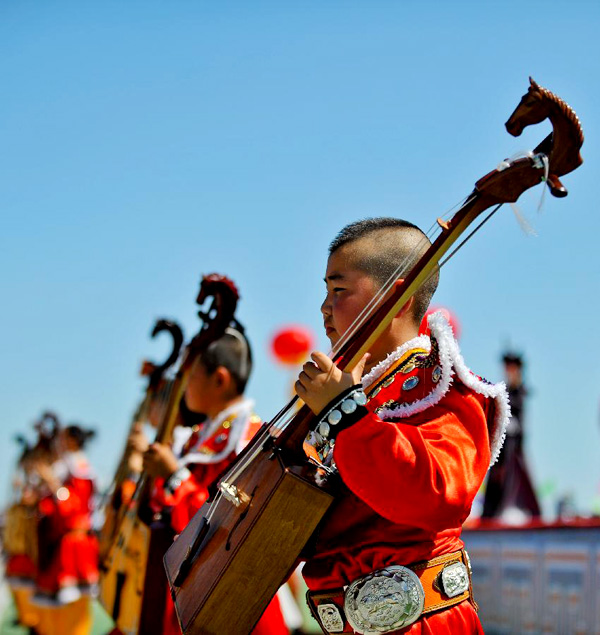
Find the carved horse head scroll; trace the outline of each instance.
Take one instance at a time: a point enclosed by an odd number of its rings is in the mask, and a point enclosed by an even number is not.
[[[527,126],[539,123],[545,119],[549,119],[554,131],[535,148],[535,154],[541,153],[547,155],[549,162],[549,174],[547,182],[549,189],[554,196],[563,197],[567,195],[567,191],[558,178],[572,171],[581,165],[583,161],[579,152],[584,140],[581,124],[576,114],[570,106],[560,98],[547,89],[540,86],[530,77],[530,86],[528,91],[522,98],[519,104],[508,120],[505,125],[508,132],[515,137],[520,135]]]

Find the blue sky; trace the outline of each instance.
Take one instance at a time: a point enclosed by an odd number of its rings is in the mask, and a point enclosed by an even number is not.
[[[534,147],[550,130],[546,123],[513,140],[502,126],[526,89],[529,74],[573,105],[585,127],[584,167],[564,179],[571,195],[563,201],[547,196],[542,214],[535,212],[540,189],[520,203],[523,212],[538,231],[537,239],[523,235],[507,206],[445,267],[435,303],[451,307],[461,320],[463,354],[474,370],[492,380],[501,379],[500,352],[507,343],[525,353],[530,387],[528,450],[536,483],[547,486],[546,510],[559,493],[572,492],[581,511],[589,510],[600,493],[599,380],[597,217],[600,4],[592,2],[199,2],[7,2],[0,4],[0,141],[0,271],[0,329],[4,337],[0,383],[0,491],[6,498],[16,449],[10,439],[50,407],[67,421],[97,426],[99,435],[89,453],[103,481],[109,481],[143,384],[137,373],[143,357],[162,357],[167,343],[147,338],[157,316],[179,319],[189,337],[197,327],[194,302],[201,273],[227,273],[242,290],[238,316],[246,325],[255,350],[256,370],[249,389],[263,418],[270,418],[287,399],[290,377],[273,363],[267,350],[272,332],[285,323],[311,326],[326,349],[319,316],[327,244],[342,225],[362,217],[392,214],[426,227],[471,191],[474,182],[506,156]]]

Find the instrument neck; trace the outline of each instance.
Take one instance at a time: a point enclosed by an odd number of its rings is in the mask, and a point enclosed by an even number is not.
[[[497,202],[493,197],[475,193],[461,209],[446,223],[440,222],[442,232],[402,281],[393,285],[388,293],[356,330],[352,338],[347,341],[333,358],[338,367],[349,373],[362,358],[386,332],[393,320],[410,299],[438,268],[440,262],[477,216]],[[303,406],[278,436],[276,442],[277,446],[298,456],[302,455],[302,444],[311,427],[314,426],[314,415],[307,406]],[[390,352],[403,342],[398,341],[393,347],[390,343]]]

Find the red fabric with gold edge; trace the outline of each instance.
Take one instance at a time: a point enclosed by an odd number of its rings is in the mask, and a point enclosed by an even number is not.
[[[495,414],[494,400],[484,397],[465,385],[455,376],[448,390],[438,403],[410,416],[392,421],[383,421],[373,412],[384,404],[413,403],[431,394],[436,385],[431,375],[436,367],[435,363],[403,373],[397,372],[398,363],[373,384],[382,388],[367,404],[369,414],[337,435],[333,456],[345,487],[318,530],[313,552],[302,571],[310,590],[319,591],[344,586],[361,576],[389,565],[411,564],[462,549],[460,537],[462,524],[469,514],[472,502],[484,478],[490,463],[490,444],[488,424]],[[474,608],[468,601],[423,618],[397,633],[483,633]],[[407,378],[419,377],[419,384],[407,390],[403,388]],[[382,381],[395,373],[394,379],[385,386]]]
[[[68,492],[68,496],[62,501],[53,496],[46,496],[39,501],[39,513],[46,518],[46,526],[51,536],[56,537],[57,542],[53,556],[47,566],[37,571],[36,585],[41,592],[50,595],[57,593],[61,588],[78,585],[85,588],[97,583],[99,577],[98,568],[98,546],[97,539],[91,532],[91,503],[94,490],[94,485],[92,479],[69,476],[62,486]]]
[[[169,508],[171,515],[171,526],[177,534],[181,532],[208,498],[208,487],[226,468],[235,458],[235,453],[224,461],[213,464],[190,464],[186,466],[190,471],[192,475],[179,486],[173,495],[166,492],[163,486],[165,480],[157,479],[155,492],[153,496],[152,507],[158,509]]]
[[[166,492],[163,486],[163,479],[157,479],[152,504],[159,509],[170,508],[171,514],[171,525],[176,533],[180,533],[208,498],[208,488],[227,468],[234,460],[237,452],[233,451],[221,461],[201,463],[189,463],[185,465],[193,475],[182,483],[172,495]],[[182,456],[192,453],[199,453],[209,457],[222,451],[227,445],[232,428],[230,427],[231,419],[225,419],[223,424],[198,446],[198,442],[202,428],[194,432],[190,438],[184,446]],[[249,441],[261,425],[260,418],[254,415],[246,421],[235,421],[234,425],[244,425],[244,430],[242,437],[244,444]]]

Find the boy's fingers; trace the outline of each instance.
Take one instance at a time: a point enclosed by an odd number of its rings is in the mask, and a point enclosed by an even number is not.
[[[333,365],[332,360],[328,356],[323,353],[319,351],[316,351],[311,354],[311,358],[316,365],[321,371],[326,372],[330,370]]]
[[[298,381],[304,386],[310,383],[311,381],[311,377],[304,371],[302,371],[299,376]]]
[[[370,357],[370,353],[366,352],[363,356],[359,361],[351,373],[353,379],[355,383],[360,383],[362,378],[365,366]]]
[[[306,392],[307,391],[299,379],[295,384],[295,390],[298,395],[305,394]]]
[[[304,364],[303,368],[303,372],[308,378],[313,379],[318,376],[321,371],[314,362],[310,361]]]
[[[311,380],[307,373],[303,370],[304,371],[301,371],[299,375],[296,383],[300,383],[303,387],[305,387],[310,384]]]

